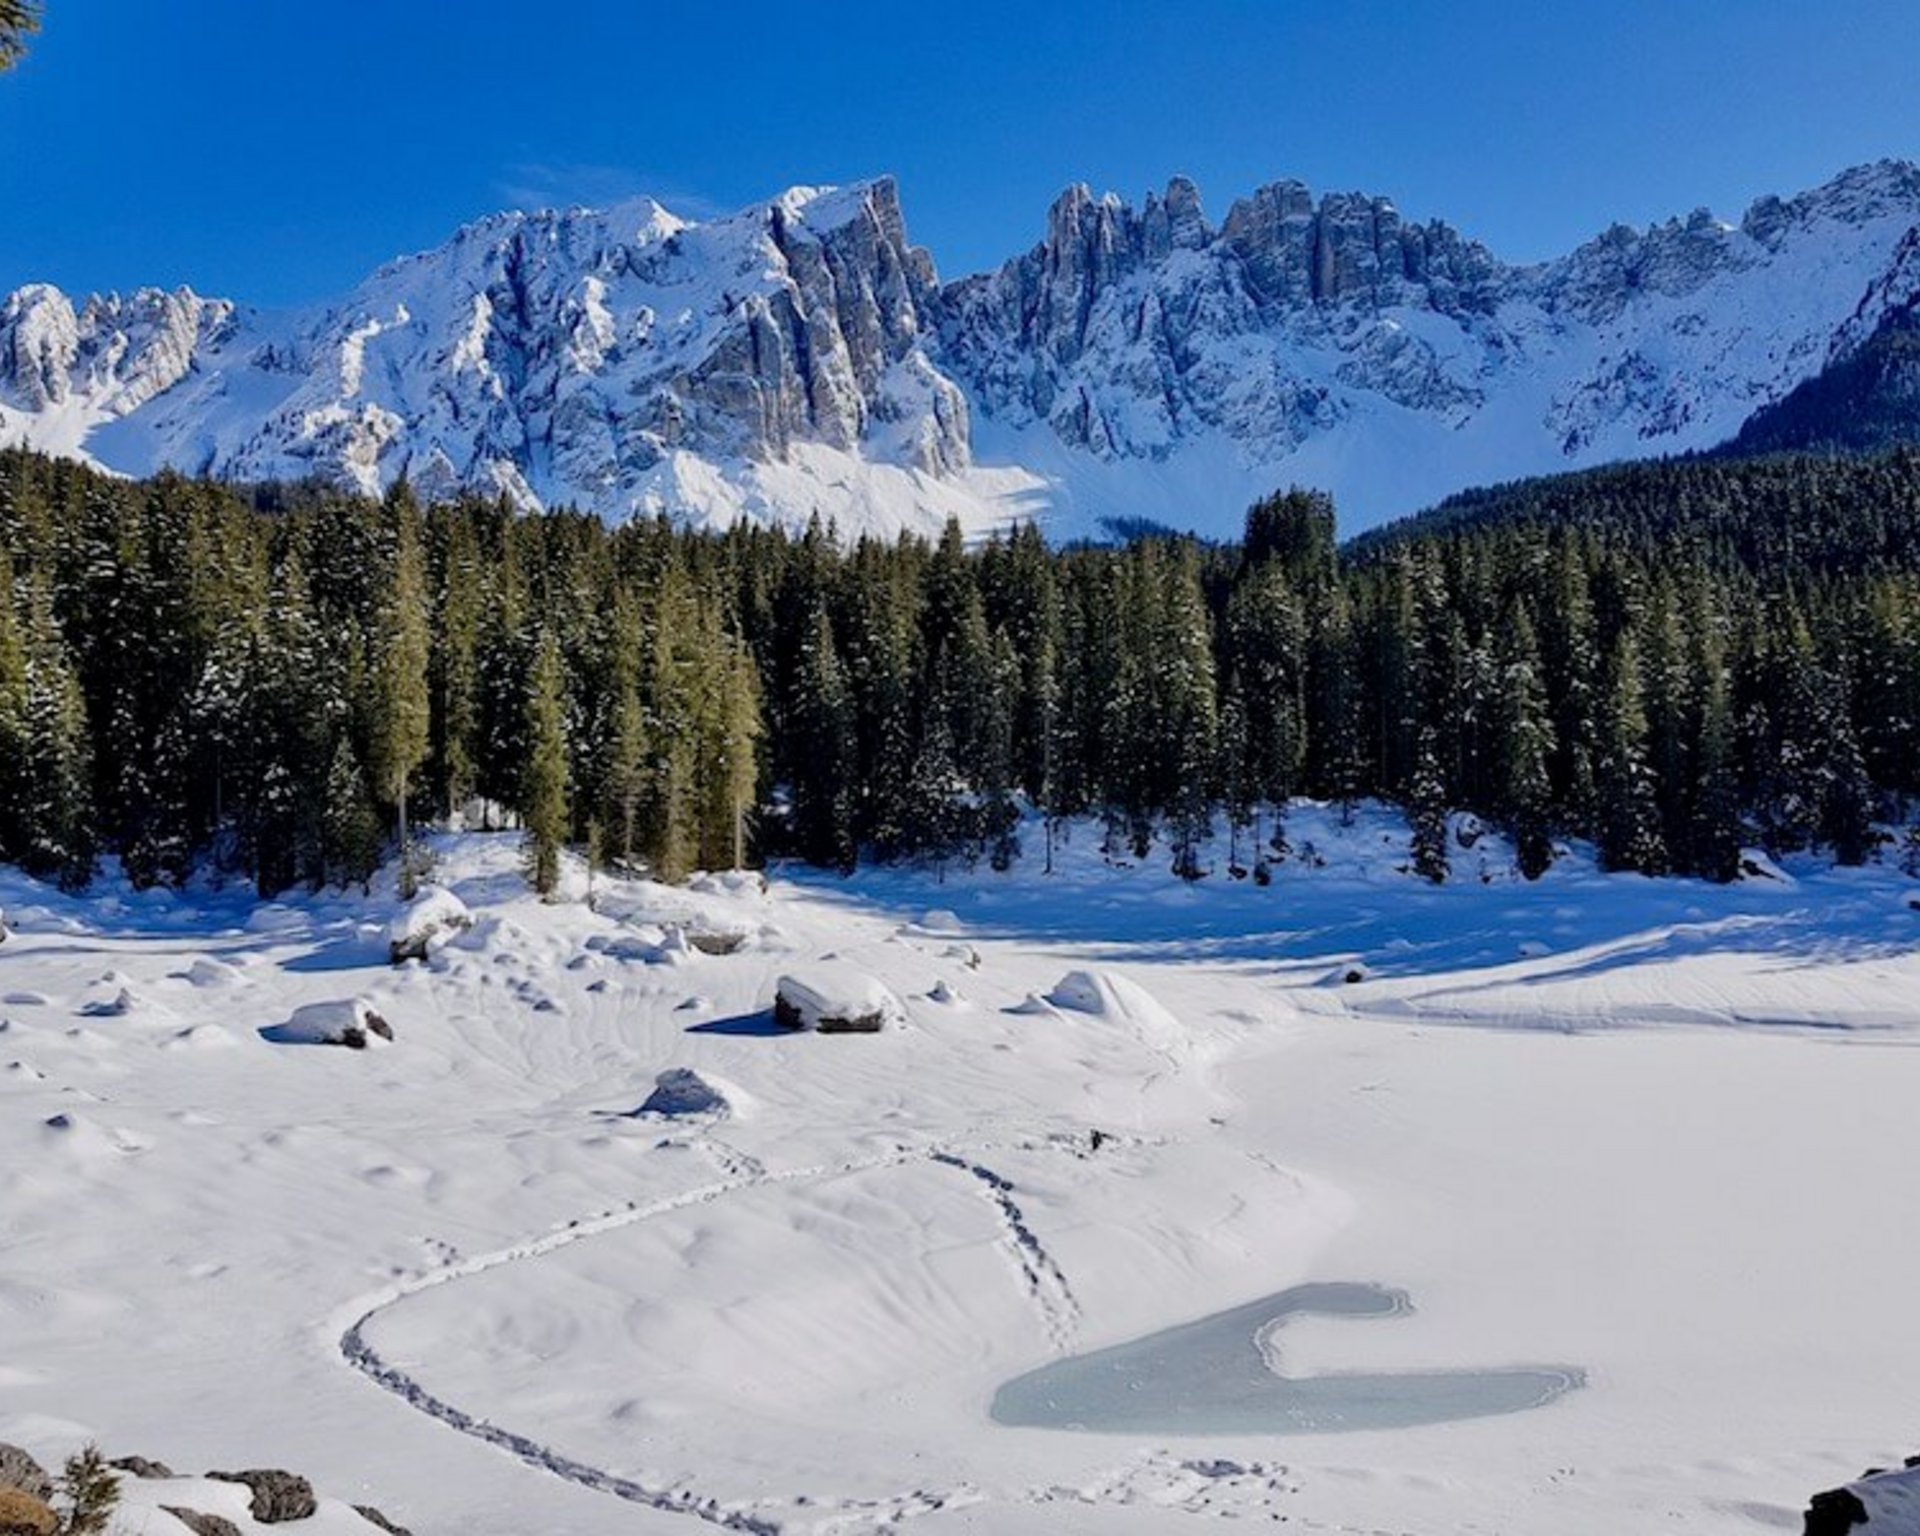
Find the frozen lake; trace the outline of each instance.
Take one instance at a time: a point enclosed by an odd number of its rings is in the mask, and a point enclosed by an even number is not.
[[[1307,1315],[1373,1319],[1404,1315],[1412,1309],[1405,1293],[1369,1284],[1317,1282],[1115,1346],[1053,1362],[1008,1382],[995,1394],[990,1416],[1001,1425],[1103,1432],[1225,1434],[1306,1434],[1400,1428],[1517,1412],[1542,1406],[1584,1383],[1584,1372],[1572,1367],[1382,1373],[1336,1373],[1291,1378],[1277,1371],[1276,1337],[1291,1318]]]

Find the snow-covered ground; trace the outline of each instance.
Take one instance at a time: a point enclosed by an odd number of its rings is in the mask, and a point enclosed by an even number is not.
[[[906,1524],[932,1532],[1173,1532],[1230,1513],[1315,1531],[1585,1536],[1794,1530],[1808,1495],[1913,1451],[1920,1235],[1905,1214],[1920,1153],[1920,885],[1892,871],[1795,867],[1729,888],[1599,875],[1575,857],[1532,886],[1511,878],[1496,839],[1455,851],[1455,882],[1435,889],[1404,875],[1402,824],[1300,807],[1273,886],[1106,866],[1085,826],[1043,877],[1036,832],[1018,872],[725,875],[678,888],[601,881],[594,908],[526,895],[510,836],[441,838],[439,877],[478,920],[416,965],[387,965],[391,894],[254,903],[244,891],[61,896],[8,873],[0,885],[12,932],[0,951],[0,1435],[55,1462],[85,1439],[189,1469],[287,1465],[334,1499],[375,1503],[416,1532],[560,1536],[722,1527],[842,1536]],[[1288,1374],[1568,1364],[1585,1384],[1540,1410],[1426,1427],[1334,1435],[1111,1435],[995,1426],[994,1390],[1032,1368],[1320,1280],[1405,1290],[1413,1310],[1387,1319],[1292,1318],[1282,1341]],[[873,977],[906,1004],[905,1026],[865,1037],[783,1032],[769,1014],[778,976],[822,964]],[[362,999],[395,1038],[361,1051],[295,1043],[282,1028],[302,1005]],[[672,1068],[693,1070],[726,1106],[636,1112]],[[121,1531],[176,1536],[171,1518],[143,1506]],[[747,935],[727,956],[686,942],[701,931]]]

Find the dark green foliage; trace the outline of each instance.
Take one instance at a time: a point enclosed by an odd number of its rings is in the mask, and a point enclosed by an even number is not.
[[[1740,455],[1814,451],[1857,454],[1880,452],[1897,445],[1920,442],[1920,307],[1912,301],[1889,312],[1862,345],[1798,385],[1785,396],[1755,413],[1724,451]]]
[[[100,1536],[107,1531],[120,1501],[119,1475],[107,1462],[97,1447],[90,1445],[67,1459],[58,1482],[58,1497],[60,1505],[60,1536]]]
[[[9,69],[25,54],[28,37],[38,30],[41,16],[41,6],[34,0],[0,0],[0,74]]]
[[[1422,736],[1415,759],[1414,773],[1408,788],[1408,809],[1411,826],[1410,856],[1413,873],[1434,884],[1444,883],[1449,873],[1447,808],[1436,753],[1433,733],[1429,731]]]
[[[550,889],[562,849],[592,840],[607,862],[673,877],[759,853],[796,855],[844,871],[863,857],[1009,866],[1025,808],[1045,816],[1048,862],[1065,817],[1098,815],[1110,858],[1165,858],[1188,879],[1211,873],[1206,843],[1224,809],[1228,874],[1264,881],[1286,856],[1285,800],[1397,798],[1413,811],[1419,872],[1445,878],[1447,812],[1474,812],[1512,838],[1522,874],[1545,872],[1558,837],[1593,838],[1609,867],[1733,879],[1744,842],[1870,858],[1876,818],[1920,796],[1920,455],[1632,466],[1487,491],[1338,551],[1325,498],[1293,491],[1254,507],[1242,545],[1221,547],[1145,529],[1123,546],[1050,549],[1031,527],[969,549],[958,534],[841,546],[827,527],[700,534],[646,521],[615,529],[566,511],[531,518],[480,500],[420,509],[402,488],[376,503],[314,487],[247,494],[169,476],[135,485],[18,451],[0,451],[0,857],[77,885],[106,851],[139,883],[178,881],[196,862],[249,877],[261,888],[367,881],[411,804],[526,828],[535,883]]]
[[[542,634],[536,647],[527,700],[525,738],[530,746],[522,802],[526,833],[526,865],[529,882],[540,895],[550,896],[558,886],[561,850],[568,834],[568,742],[565,689],[558,644],[551,629]]]

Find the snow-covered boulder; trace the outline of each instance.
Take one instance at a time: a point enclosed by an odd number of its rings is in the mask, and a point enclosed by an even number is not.
[[[365,1049],[373,1039],[392,1041],[394,1037],[391,1025],[364,998],[308,1003],[297,1009],[286,1023],[268,1027],[260,1032],[272,1043],[340,1046],[356,1050]]]
[[[1130,1026],[1144,1043],[1160,1051],[1176,1051],[1188,1044],[1186,1030],[1173,1015],[1141,985],[1116,973],[1104,971],[1073,971],[1064,976],[1046,998],[1056,1008],[1095,1016]]]
[[[392,920],[387,933],[389,960],[396,965],[411,960],[424,960],[435,945],[472,927],[475,920],[471,910],[452,892],[442,887],[428,886]]]
[[[1807,1536],[1848,1536],[1855,1531],[1864,1536],[1920,1536],[1920,1457],[1913,1457],[1903,1469],[1868,1473],[1849,1485],[1814,1495],[1805,1516],[1804,1531]]]
[[[827,1033],[874,1033],[905,1022],[905,1008],[892,991],[876,977],[845,964],[823,963],[779,978],[774,1008],[776,1021],[783,1027]]]
[[[730,1086],[704,1076],[690,1068],[669,1068],[656,1076],[654,1089],[635,1113],[640,1116],[680,1119],[697,1118],[726,1118],[733,1114],[735,1107]]]

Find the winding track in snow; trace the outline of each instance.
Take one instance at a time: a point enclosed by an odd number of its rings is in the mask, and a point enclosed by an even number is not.
[[[740,1159],[736,1176],[643,1205],[632,1205],[573,1222],[534,1238],[404,1280],[349,1304],[333,1316],[344,1362],[411,1407],[468,1436],[509,1453],[530,1466],[586,1488],[667,1513],[686,1515],[747,1536],[780,1536],[779,1522],[682,1487],[650,1485],[579,1461],[556,1448],[475,1415],[434,1394],[414,1376],[383,1358],[366,1337],[366,1328],[380,1313],[425,1292],[508,1265],[545,1257],[570,1245],[746,1190],[929,1161],[964,1172],[985,1186],[1007,1229],[1010,1243],[1055,1348],[1064,1350],[1079,1316],[1070,1285],[1012,1197],[1013,1183],[960,1152],[936,1145],[841,1163],[769,1172],[750,1159]],[[884,1524],[978,1498],[970,1487],[943,1493],[919,1490],[887,1501],[848,1501],[843,1514],[882,1514]],[[1010,1149],[1074,1151],[1073,1146],[1042,1137],[1039,1141],[993,1143],[966,1149],[970,1155]]]
[[[979,1182],[998,1212],[1008,1235],[1009,1246],[1021,1272],[1028,1292],[1040,1309],[1056,1352],[1065,1354],[1081,1319],[1079,1306],[1067,1277],[1039,1239],[1013,1195],[1014,1183],[989,1167],[952,1152],[936,1151],[928,1154],[933,1162],[960,1170]]]

